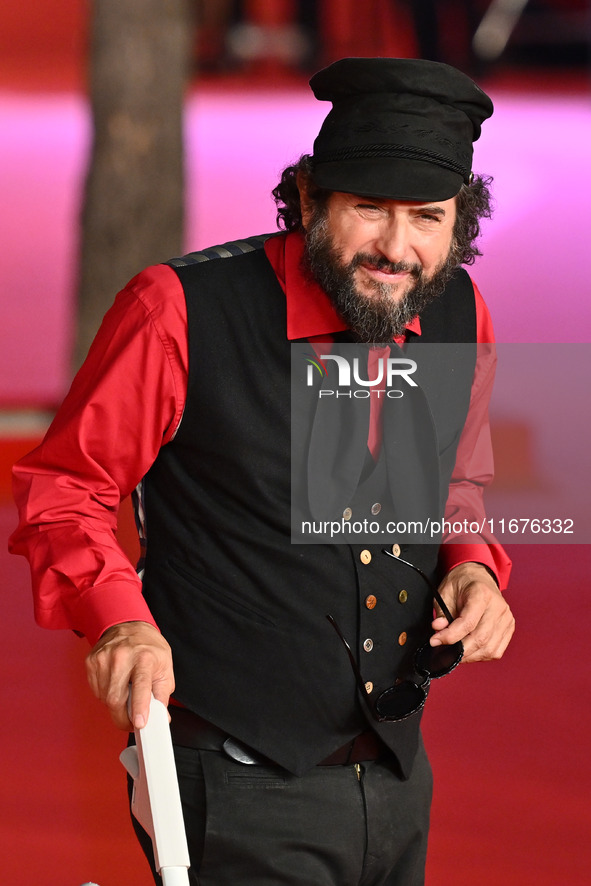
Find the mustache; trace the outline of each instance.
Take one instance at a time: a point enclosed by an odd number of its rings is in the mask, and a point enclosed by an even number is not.
[[[391,262],[383,256],[368,254],[370,253],[356,253],[349,265],[349,270],[353,271],[363,264],[368,264],[380,271],[391,273],[410,273],[417,281],[421,278],[423,271],[421,265],[404,262]]]

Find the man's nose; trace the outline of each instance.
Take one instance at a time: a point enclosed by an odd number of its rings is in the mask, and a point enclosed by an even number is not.
[[[410,227],[406,219],[400,218],[391,218],[384,221],[376,239],[376,247],[383,256],[393,263],[409,260],[411,247],[411,234]]]

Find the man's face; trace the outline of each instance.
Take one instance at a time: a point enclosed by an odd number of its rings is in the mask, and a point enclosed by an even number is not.
[[[330,194],[326,207],[320,208],[302,199],[302,216],[306,234],[306,260],[310,271],[327,293],[354,332],[364,341],[390,341],[393,335],[401,334],[408,322],[442,291],[456,265],[450,256],[456,215],[455,199],[431,203],[367,198],[340,192]]]

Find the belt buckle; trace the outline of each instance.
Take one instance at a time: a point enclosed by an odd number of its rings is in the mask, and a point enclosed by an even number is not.
[[[246,765],[264,765],[268,763],[267,759],[253,751],[252,749],[231,737],[228,737],[223,743],[222,747],[227,756],[237,762]]]

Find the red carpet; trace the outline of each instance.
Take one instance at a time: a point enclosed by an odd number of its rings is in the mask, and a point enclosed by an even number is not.
[[[502,662],[468,665],[434,687],[425,722],[425,736],[434,766],[436,788],[428,883],[432,886],[534,886],[582,886],[588,882],[591,861],[589,791],[591,787],[589,760],[591,671],[582,655],[587,643],[589,609],[588,580],[591,562],[589,546],[514,546],[509,550],[515,562],[510,597],[518,628],[512,644]]]

